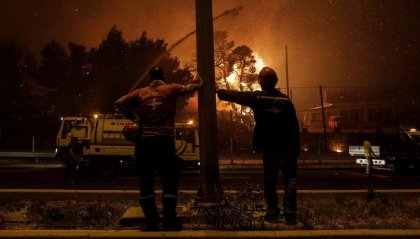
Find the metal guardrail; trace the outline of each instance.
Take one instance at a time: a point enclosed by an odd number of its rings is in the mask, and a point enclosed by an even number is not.
[[[55,153],[49,152],[0,152],[0,168],[58,168],[63,167],[64,161],[56,160]],[[297,163],[303,167],[316,167],[317,165],[320,167],[324,166],[335,167],[350,167],[348,166],[360,167],[360,165],[356,164],[354,159],[348,155],[326,154],[306,153],[302,153]],[[252,154],[250,155],[219,155],[219,165],[228,167],[232,166],[235,167],[255,165],[262,165],[262,154]]]
[[[12,157],[20,158],[18,157],[25,158],[37,158],[35,157],[44,158],[51,158],[55,157],[55,153],[53,152],[19,152],[15,151],[17,152],[0,152],[0,158],[3,157],[9,157],[14,158]],[[220,153],[219,158],[225,158],[223,159],[230,158],[253,159],[262,159],[262,154],[221,154]],[[339,155],[335,153],[321,153],[323,154],[315,153],[301,153],[301,156],[308,155],[306,156],[315,157],[313,156],[331,157],[342,158],[348,156],[344,154],[340,155]],[[374,148],[376,146],[373,146],[373,150]]]
[[[0,152],[0,159],[29,159],[36,159],[34,158],[46,159],[50,158],[51,159],[55,158],[55,152]],[[352,159],[350,155],[342,154],[342,155],[327,153],[321,153],[323,154],[315,153],[301,153],[299,160],[305,160],[309,159],[318,160],[332,160],[330,159],[339,160],[346,160]],[[234,154],[232,155],[226,154],[219,155],[219,160],[238,160],[238,159],[247,161],[248,160],[262,160],[262,154]]]
[[[0,158],[53,158],[55,157],[55,153],[51,152],[50,153],[46,152],[0,152]]]
[[[55,157],[55,153],[49,152],[0,152],[0,168],[4,169],[5,168],[62,168],[64,164],[62,161],[57,161]]]

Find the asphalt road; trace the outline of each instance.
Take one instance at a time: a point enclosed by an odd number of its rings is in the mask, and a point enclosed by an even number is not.
[[[138,188],[138,180],[136,176],[129,172],[113,177],[102,177],[96,176],[83,172],[73,181],[64,179],[62,169],[32,169],[0,169],[0,189],[100,189],[109,190],[113,189],[122,190],[126,189],[130,190]],[[350,189],[366,189],[366,177],[362,169],[308,169],[299,169],[298,188],[301,190],[314,190],[327,189],[331,190]],[[378,172],[374,174],[374,184],[376,189],[420,189],[420,177],[419,173],[410,173],[403,175],[396,175],[384,172]],[[249,168],[225,168],[220,170],[220,179],[222,187],[227,187],[235,184],[248,182],[261,183],[263,179],[262,168]],[[197,189],[202,181],[200,177],[199,171],[189,171],[183,173],[181,181],[181,189]],[[156,188],[160,189],[160,184],[158,179],[156,179]],[[279,182],[279,189],[282,189],[281,176]]]

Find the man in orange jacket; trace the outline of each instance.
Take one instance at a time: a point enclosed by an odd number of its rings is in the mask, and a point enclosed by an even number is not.
[[[127,117],[133,120],[138,120],[140,128],[136,138],[135,154],[139,176],[140,190],[140,204],[145,215],[146,223],[143,230],[150,231],[154,231],[158,230],[158,220],[159,218],[155,202],[155,195],[153,186],[155,170],[160,177],[163,188],[162,200],[163,210],[163,229],[169,231],[175,231],[182,230],[182,225],[176,217],[176,209],[180,175],[180,171],[175,153],[175,145],[174,141],[175,123],[176,103],[179,96],[196,91],[204,84],[198,76],[198,82],[193,84],[183,85],[174,83],[168,84],[165,81],[165,76],[162,68],[155,66],[149,72],[150,80],[150,84],[144,88],[140,88],[122,97],[115,102],[116,107],[120,109]],[[138,108],[140,119],[136,119],[136,116],[128,109],[134,106]]]

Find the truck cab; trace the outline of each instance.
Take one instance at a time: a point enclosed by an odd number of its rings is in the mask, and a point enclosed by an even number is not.
[[[57,149],[63,150],[63,149],[67,147],[71,140],[71,137],[76,137],[81,141],[87,140],[89,139],[90,127],[90,123],[88,122],[88,118],[84,117],[63,117],[61,120],[62,122],[59,129],[59,132],[56,139],[56,143]]]

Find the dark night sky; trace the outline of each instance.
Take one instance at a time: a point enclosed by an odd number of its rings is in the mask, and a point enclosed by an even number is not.
[[[276,69],[284,79],[285,60],[284,53],[287,44],[289,52],[289,74],[291,87],[334,86],[375,86],[380,87],[399,86],[420,87],[420,1],[414,0],[228,0],[213,0],[213,14],[217,15],[225,10],[240,6],[244,7],[239,15],[225,17],[214,23],[214,30],[227,30],[230,37],[238,45],[246,44],[261,55],[266,64]],[[164,39],[170,45],[195,28],[195,13],[194,0],[12,0],[0,0],[0,39],[16,39],[35,53],[48,42],[55,39],[65,44],[70,41],[84,44],[89,47],[96,47],[114,24],[122,31],[126,40],[131,40],[139,36],[143,30],[147,31],[150,37]],[[173,51],[173,55],[178,56],[184,64],[195,51],[194,37],[185,42]],[[281,87],[285,86],[283,79]]]

